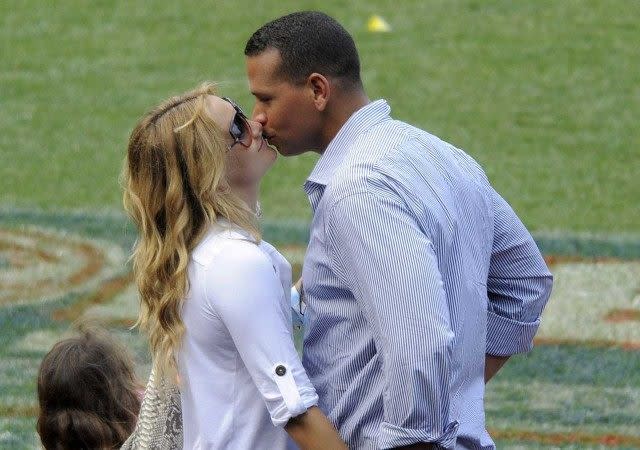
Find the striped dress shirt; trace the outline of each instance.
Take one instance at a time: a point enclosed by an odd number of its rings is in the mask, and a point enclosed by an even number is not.
[[[550,294],[552,278],[532,237],[504,199],[492,188],[480,166],[466,153],[432,135],[390,117],[390,107],[380,99],[357,111],[344,125],[322,155],[304,186],[314,212],[303,274],[306,307],[303,364],[320,397],[320,406],[352,449],[388,448],[429,441],[441,448],[491,449],[495,447],[484,426],[484,354],[509,355],[530,350],[543,308]]]

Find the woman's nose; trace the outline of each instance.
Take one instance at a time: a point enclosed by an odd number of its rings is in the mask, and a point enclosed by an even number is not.
[[[258,138],[262,136],[262,131],[263,127],[262,124],[254,119],[250,119],[249,122],[251,130],[252,136],[254,138]]]

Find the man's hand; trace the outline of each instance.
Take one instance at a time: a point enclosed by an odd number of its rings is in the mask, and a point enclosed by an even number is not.
[[[511,356],[495,356],[486,354],[485,359],[485,383],[487,383],[502,367]]]

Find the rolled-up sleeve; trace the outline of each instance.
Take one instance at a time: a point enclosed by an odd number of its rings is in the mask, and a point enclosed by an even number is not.
[[[246,368],[262,396],[274,426],[284,426],[291,418],[303,413],[318,402],[318,397],[303,368],[293,343],[289,302],[272,264],[268,257],[253,243],[243,242],[234,245],[233,250],[220,255],[216,265],[225,267],[225,273],[233,273],[233,277],[225,277],[212,272],[206,282],[207,301],[226,327]]]
[[[553,279],[533,238],[509,205],[497,192],[493,191],[494,221],[494,237],[487,286],[487,292],[489,301],[487,323],[487,341],[486,352],[491,355],[505,356],[529,351],[533,345],[533,338],[539,326],[541,313],[551,293]]]
[[[383,421],[379,428],[377,444],[380,448],[390,448],[421,442],[435,443],[449,449],[455,442],[458,423],[449,417],[452,349],[454,336],[450,326],[449,314],[442,280],[432,243],[399,201],[370,193],[356,193],[335,202],[327,222],[327,236],[335,271],[352,293],[373,332],[376,349],[381,355],[384,382],[383,403]]]

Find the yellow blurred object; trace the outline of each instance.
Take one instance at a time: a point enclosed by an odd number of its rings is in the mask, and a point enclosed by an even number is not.
[[[369,32],[390,32],[391,28],[389,24],[381,17],[377,15],[373,15],[368,19],[367,27]]]

